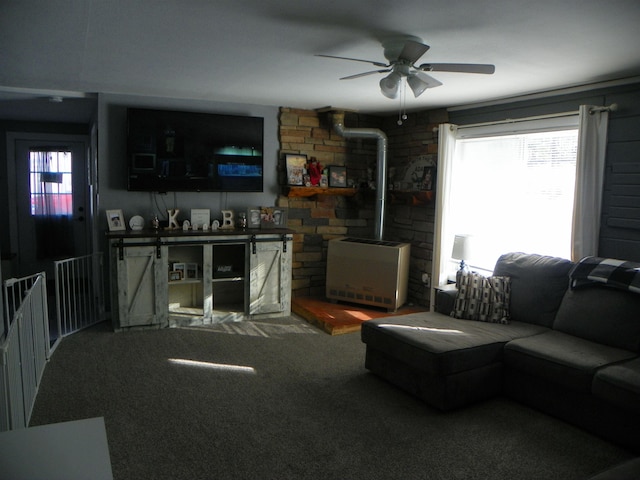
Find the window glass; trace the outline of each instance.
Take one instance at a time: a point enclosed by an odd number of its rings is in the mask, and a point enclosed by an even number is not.
[[[500,255],[507,252],[518,251],[570,258],[571,246],[571,230],[578,134],[577,129],[524,133],[476,138],[457,139],[452,172],[451,207],[449,220],[450,234],[472,234],[472,252],[466,261],[470,266],[491,271]]]
[[[31,216],[70,216],[73,210],[72,201],[72,179],[71,152],[67,150],[58,150],[46,149],[44,150],[31,150],[29,156],[30,168],[29,168],[31,211]]]

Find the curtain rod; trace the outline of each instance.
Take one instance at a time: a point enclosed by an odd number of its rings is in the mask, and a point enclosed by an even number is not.
[[[495,121],[485,122],[472,124],[460,125],[456,126],[459,129],[480,127],[483,126],[498,125],[503,124],[514,123],[544,119],[555,118],[570,116],[574,116],[578,114],[578,111],[573,111],[569,112],[565,112],[553,114],[540,115],[536,116],[513,119],[507,119]]]
[[[521,122],[563,117],[579,115],[579,110],[571,111],[559,113],[534,116],[521,118],[500,120],[496,121],[477,123],[473,124],[459,125],[456,127],[459,129],[487,126]],[[609,106],[595,106],[589,109],[589,114],[599,113],[605,111],[613,111],[617,110],[618,106],[615,102]]]
[[[589,113],[592,114],[601,112],[605,111],[610,112],[615,111],[619,108],[617,103],[612,103],[611,105],[607,106],[595,106],[591,108],[590,107]]]

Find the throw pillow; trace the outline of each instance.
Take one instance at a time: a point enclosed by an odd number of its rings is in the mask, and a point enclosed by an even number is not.
[[[476,273],[462,273],[458,279],[458,292],[451,315],[456,318],[506,324],[510,322],[509,313],[509,306],[511,281],[510,277],[498,276],[486,277]]]

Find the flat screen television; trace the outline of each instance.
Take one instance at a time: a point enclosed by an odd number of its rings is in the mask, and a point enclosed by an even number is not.
[[[263,192],[263,142],[264,120],[260,117],[134,108],[127,108],[127,183],[129,191],[153,191],[157,192],[184,191]]]

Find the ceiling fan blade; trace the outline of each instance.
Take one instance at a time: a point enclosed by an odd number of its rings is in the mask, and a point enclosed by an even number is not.
[[[384,73],[392,71],[391,69],[380,69],[382,70],[377,70],[365,72],[348,76],[342,77],[341,76],[340,80],[346,80],[353,79],[370,75],[378,73]]]
[[[360,62],[369,63],[375,66],[384,67],[388,67],[391,65],[380,62],[362,59],[353,58],[337,56],[328,55],[320,54],[316,54],[315,56],[327,58],[339,59],[344,60],[356,61]]]
[[[420,70],[425,71],[448,72],[468,73],[489,74],[493,74],[495,71],[495,66],[490,64],[472,64],[450,63],[433,63],[429,64],[423,64],[416,68]]]
[[[414,63],[430,48],[428,45],[412,40],[407,40],[397,60],[403,60],[408,62],[412,65]]]

